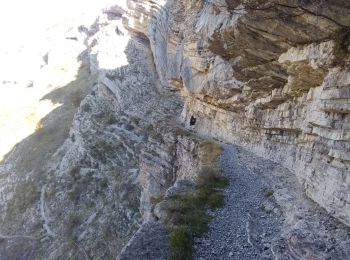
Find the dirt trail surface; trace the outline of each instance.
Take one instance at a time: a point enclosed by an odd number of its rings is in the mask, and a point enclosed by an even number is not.
[[[195,259],[321,259],[349,259],[350,254],[349,249],[350,229],[327,215],[328,214],[305,196],[295,177],[286,169],[270,161],[257,157],[242,149],[231,145],[224,145],[224,152],[220,159],[220,163],[225,175],[229,178],[230,184],[224,191],[226,204],[223,208],[208,213],[214,218],[209,227],[209,232],[200,238],[195,238]]]

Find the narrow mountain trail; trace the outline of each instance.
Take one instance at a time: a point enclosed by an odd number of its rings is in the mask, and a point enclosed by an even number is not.
[[[283,220],[280,215],[268,210],[264,209],[263,202],[269,199],[272,194],[271,188],[262,175],[261,172],[271,171],[274,166],[272,162],[253,157],[233,146],[224,146],[224,152],[220,159],[220,163],[225,175],[229,178],[230,184],[224,191],[225,199],[225,206],[218,210],[208,213],[213,217],[209,232],[202,237],[195,240],[196,259],[271,259],[271,254],[270,245],[267,243],[260,243],[268,240],[276,235],[279,231]],[[251,169],[255,165],[259,168]]]
[[[223,145],[224,151],[220,159],[220,164],[223,171],[231,183],[224,190],[225,204],[223,208],[207,211],[213,219],[209,226],[209,231],[200,238],[195,238],[194,244],[195,258],[199,260],[228,259],[238,260],[273,259],[348,259],[349,253],[348,246],[350,242],[350,229],[326,213],[323,209],[306,197],[304,192],[295,175],[285,168],[275,163],[252,154],[241,148],[231,145]]]

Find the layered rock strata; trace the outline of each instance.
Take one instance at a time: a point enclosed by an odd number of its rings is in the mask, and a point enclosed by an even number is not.
[[[289,0],[267,1],[226,1],[222,0],[208,1],[143,1],[129,0],[128,5],[130,11],[127,23],[129,29],[145,35],[149,38],[158,74],[162,85],[170,89],[179,91],[186,103],[182,113],[183,124],[189,126],[191,116],[197,119],[194,128],[201,134],[241,145],[264,157],[283,164],[294,172],[303,186],[308,196],[346,224],[350,224],[349,173],[349,135],[350,131],[349,100],[350,72],[348,68],[349,46],[350,7],[348,2],[340,0],[334,1],[305,1]]]
[[[64,105],[45,118],[36,133],[19,143],[0,164],[0,253],[6,258],[58,259],[62,256],[68,258],[115,258],[132,236],[136,234],[123,250],[119,258],[128,257],[138,249],[139,256],[159,257],[156,251],[144,252],[140,246],[152,244],[148,237],[153,234],[160,239],[166,239],[165,228],[157,220],[162,214],[156,205],[165,197],[193,188],[201,164],[199,138],[178,125],[179,116],[184,127],[191,128],[201,135],[240,145],[258,154],[282,164],[294,172],[309,197],[346,224],[350,225],[349,168],[349,139],[350,117],[349,100],[350,72],[348,67],[349,47],[350,5],[345,1],[301,1],[296,0],[254,1],[128,0],[128,10],[116,6],[104,12],[92,26],[83,26],[68,35],[66,40],[83,41],[87,49],[79,57],[84,61],[76,81],[43,97]],[[78,99],[73,98],[78,88],[82,93]],[[161,246],[168,247],[167,240]]]
[[[154,65],[152,53],[148,39],[138,34],[129,34],[122,25],[122,17],[126,10],[114,5],[98,17],[93,25],[83,25],[70,31],[67,41],[82,41],[87,49],[76,58],[82,60],[82,65],[74,81],[61,88],[57,88],[43,98],[63,105],[45,117],[32,135],[19,143],[6,157],[1,163],[0,172],[0,256],[5,259],[52,259],[71,258],[79,259],[92,258],[114,259],[144,221],[153,219],[152,207],[178,179],[191,181],[195,178],[197,162],[195,158],[198,144],[198,139],[189,135],[187,131],[178,126],[176,115],[181,113],[183,102],[179,96],[162,88]]]

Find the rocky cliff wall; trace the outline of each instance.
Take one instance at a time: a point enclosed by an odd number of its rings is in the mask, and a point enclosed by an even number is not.
[[[349,49],[350,4],[346,1],[309,1],[287,0],[265,1],[236,1],[232,0],[196,1],[185,0],[177,1],[150,1],[128,0],[129,16],[124,22],[131,31],[145,35],[149,39],[159,79],[164,88],[179,91],[185,103],[182,113],[182,121],[187,127],[192,116],[197,119],[194,128],[201,134],[244,146],[258,154],[283,164],[294,172],[305,189],[308,196],[346,224],[350,225],[350,199],[349,195],[350,175],[349,167],[350,163],[350,112],[349,108],[350,96],[350,73],[348,65]]]
[[[157,203],[169,195],[192,189],[201,165],[200,151],[201,135],[238,144],[286,166],[296,174],[309,196],[346,224],[350,224],[349,199],[349,126],[350,72],[348,66],[349,46],[349,4],[344,1],[321,1],[312,4],[307,1],[283,1],[262,3],[250,1],[128,0],[128,11],[116,5],[103,12],[92,26],[86,25],[70,30],[64,37],[64,42],[77,41],[87,48],[79,55],[82,65],[75,80],[43,97],[63,106],[43,118],[35,133],[19,143],[0,163],[0,256],[7,258],[35,258],[39,259],[116,257],[133,234],[139,229],[119,258],[130,257],[129,253],[146,253],[157,254],[157,250],[137,250],[156,240],[163,242],[162,246],[167,248],[166,231],[160,222],[153,222],[163,214]],[[49,67],[55,65],[51,58],[54,53],[48,53]],[[193,128],[199,135],[194,135],[184,128]]]
[[[60,39],[71,49],[73,41],[83,47],[69,57],[82,65],[72,81],[63,86],[58,86],[47,77],[52,90],[40,99],[61,105],[41,120],[34,133],[19,143],[0,163],[0,258],[13,259],[31,258],[35,259],[86,258],[99,258],[114,259],[136,231],[145,229],[143,223],[156,219],[153,208],[164,196],[193,188],[200,165],[198,154],[200,139],[181,127],[178,119],[184,104],[179,95],[162,86],[161,74],[157,72],[149,39],[136,31],[126,31],[121,17],[128,17],[122,6],[112,6],[98,15],[94,23],[83,23],[78,27],[69,29]],[[57,67],[54,58],[66,50],[58,47],[42,58],[48,61],[43,70]],[[36,90],[38,83],[34,82],[30,87]],[[70,70],[66,65],[61,70]]]

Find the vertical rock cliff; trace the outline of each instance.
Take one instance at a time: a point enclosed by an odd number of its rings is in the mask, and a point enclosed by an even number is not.
[[[349,47],[350,6],[348,2],[340,0],[334,1],[233,1],[228,0],[204,1],[135,1],[128,1],[131,16],[128,25],[131,30],[145,34],[149,38],[157,70],[161,83],[168,88],[179,91],[185,103],[182,113],[182,121],[188,126],[192,115],[197,119],[195,127],[200,134],[241,145],[264,157],[280,163],[293,171],[301,182],[308,196],[346,224],[350,224],[349,179],[349,97],[350,75],[348,67]]]
[[[206,164],[203,149],[204,140],[211,139],[240,146],[255,154],[283,165],[269,169],[270,163],[257,159],[240,148],[226,150],[225,156],[239,165],[238,160],[255,170],[261,167],[268,172],[259,175],[280,187],[276,211],[286,215],[286,229],[275,238],[276,252],[270,252],[276,258],[304,256],[311,252],[321,251],[317,256],[348,256],[349,239],[346,227],[350,225],[350,5],[347,0],[197,0],[128,0],[105,9],[93,23],[69,29],[62,37],[65,44],[73,46],[72,42],[79,44],[79,51],[74,50],[74,60],[82,63],[74,80],[64,86],[53,86],[46,82],[51,92],[40,98],[61,105],[40,121],[34,133],[17,144],[0,163],[0,256],[6,259],[150,259],[165,259],[168,255],[169,244],[166,227],[161,222],[164,213],[161,202],[170,196],[193,190],[197,184],[201,167]],[[53,50],[44,55],[43,70],[51,71],[61,54]],[[316,203],[312,203],[303,196],[304,192]],[[27,87],[37,88],[39,84],[35,82]],[[231,158],[229,151],[238,151]],[[328,211],[328,216],[319,206]]]
[[[123,22],[128,16],[125,6],[113,5],[103,11],[92,24],[82,24],[65,32],[60,39],[66,45],[78,44],[84,46],[73,53],[63,48],[54,48],[43,57],[46,62],[40,72],[45,76],[57,67],[55,56],[64,59],[67,51],[69,57],[81,65],[74,80],[63,86],[50,82],[42,82],[38,79],[29,87],[34,90],[43,88],[50,91],[39,100],[48,100],[59,106],[40,120],[33,133],[18,143],[4,158],[0,166],[0,256],[5,259],[50,259],[73,258],[77,259],[94,258],[114,259],[144,221],[154,220],[153,206],[162,199],[169,188],[177,182],[189,183],[195,180],[199,162],[196,158],[200,140],[181,127],[178,118],[183,106],[182,98],[163,86],[156,68],[149,39],[142,34],[126,30]],[[63,65],[62,70],[70,69]]]

